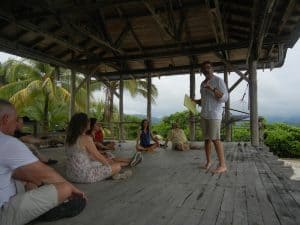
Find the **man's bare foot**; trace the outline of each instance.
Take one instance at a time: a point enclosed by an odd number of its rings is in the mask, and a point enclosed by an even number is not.
[[[216,173],[223,173],[227,171],[227,167],[225,166],[219,166],[214,170],[211,172]]]

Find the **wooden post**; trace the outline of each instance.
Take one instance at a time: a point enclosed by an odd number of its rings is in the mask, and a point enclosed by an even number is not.
[[[189,125],[190,135],[190,141],[195,141],[195,116],[191,111],[189,114],[190,121]],[[190,72],[190,98],[193,99],[195,98],[195,71],[193,68]]]
[[[59,66],[55,66],[55,77],[56,81],[60,81],[60,71]]]
[[[230,119],[230,93],[228,93],[228,99],[226,103],[225,104],[225,140],[228,142],[232,141],[232,125],[229,123]],[[224,71],[224,81],[226,85],[226,86],[228,90],[228,75],[227,66],[225,66]]]
[[[250,120],[251,140],[251,145],[257,147],[259,144],[259,137],[258,118],[258,114],[257,95],[257,70],[256,72],[257,64],[257,60],[254,60],[253,57],[250,57],[249,64],[249,74],[250,78],[249,87],[250,107]]]
[[[86,93],[87,91],[86,100],[86,114],[89,115],[90,109],[90,85],[91,77],[89,73],[86,78],[87,78],[86,81]]]
[[[124,141],[124,129],[123,124],[124,120],[123,107],[123,97],[124,83],[123,76],[121,73],[120,77],[119,92],[119,139],[120,141]]]
[[[150,125],[151,123],[151,88],[152,84],[151,75],[152,74],[148,73],[147,82],[147,118],[149,122]]]
[[[75,85],[76,79],[76,74],[75,70],[71,70],[70,85],[70,103],[69,114],[69,118],[70,120],[75,111],[75,93],[76,95],[75,91],[76,87],[75,88],[76,83]]]

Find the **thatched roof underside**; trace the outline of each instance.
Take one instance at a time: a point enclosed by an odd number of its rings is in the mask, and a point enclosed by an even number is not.
[[[54,0],[50,1],[42,0],[12,0],[1,1],[0,10],[0,50],[17,55],[72,69],[85,74],[91,74],[101,80],[112,80],[119,79],[122,73],[124,79],[139,78],[144,78],[149,75],[158,76],[189,73],[192,68],[199,70],[199,64],[205,60],[212,61],[219,72],[223,71],[225,63],[231,70],[247,70],[249,59],[258,59],[258,68],[268,68],[279,67],[283,65],[287,49],[293,47],[299,37],[300,25],[300,0],[213,0],[106,0]]]

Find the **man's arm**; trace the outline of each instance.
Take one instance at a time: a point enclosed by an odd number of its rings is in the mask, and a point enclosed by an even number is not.
[[[42,142],[42,140],[31,135],[26,135],[24,136],[23,136],[19,138],[22,142],[32,144],[41,144]]]
[[[37,185],[41,185],[43,183],[49,184],[53,183],[66,182],[66,180],[61,176],[53,169],[50,167],[39,161],[38,161],[20,167],[14,170],[13,178],[24,181],[33,183]]]
[[[54,184],[65,183],[69,186],[70,191],[73,195],[77,195],[84,196],[84,193],[77,189],[77,188],[67,181],[53,169],[51,168],[39,161],[37,161],[20,167],[14,170],[13,177],[15,179],[24,181],[29,182],[38,186],[44,184]]]

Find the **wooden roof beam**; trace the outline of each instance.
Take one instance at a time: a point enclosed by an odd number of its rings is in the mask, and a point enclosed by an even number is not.
[[[142,60],[158,58],[167,58],[179,56],[188,56],[197,55],[210,52],[216,52],[224,50],[231,50],[236,49],[247,48],[249,43],[247,40],[243,42],[237,42],[229,44],[220,44],[208,45],[200,47],[187,48],[181,49],[173,49],[165,51],[164,49],[155,52],[142,54],[130,55],[115,57],[91,57],[87,59],[83,60],[75,60],[74,63],[81,64],[95,64],[103,62],[117,62],[121,60],[135,61]],[[267,47],[273,44],[285,43],[287,39],[277,39],[265,41],[263,46]]]
[[[216,42],[218,44],[222,44],[227,43],[228,40],[226,36],[225,35],[223,20],[220,9],[219,2],[220,1],[216,0],[213,1],[214,5],[212,5],[212,1],[208,0],[206,0],[206,4],[208,9],[209,9],[209,17],[212,28],[215,36]],[[229,58],[229,56],[228,51],[225,50],[221,50],[221,51],[227,61]]]
[[[101,0],[96,2],[90,2],[78,5],[72,3],[72,4],[66,6],[58,7],[54,8],[55,12],[47,10],[42,10],[35,12],[29,12],[19,13],[15,20],[25,20],[29,18],[34,19],[53,17],[60,15],[65,16],[71,14],[76,16],[76,15],[84,13],[89,13],[97,9],[101,9],[111,7],[119,7],[124,5],[133,4],[138,4],[142,3],[142,0],[117,0],[109,1],[105,0]],[[129,19],[134,18],[145,16],[151,16],[150,12],[141,11],[137,11],[126,15]],[[193,0],[185,4],[185,8],[192,8],[203,5],[201,1],[197,0]],[[119,16],[112,15],[106,18],[108,20],[118,20]],[[163,11],[165,8],[159,6],[156,10]],[[175,5],[174,10],[179,10]]]
[[[9,53],[20,56],[21,57],[30,58],[35,60],[44,62],[50,64],[67,68],[76,70],[77,71],[83,73],[89,72],[81,68],[76,65],[68,63],[69,62],[64,62],[60,59],[52,56],[50,56],[41,51],[34,49],[24,45],[25,44],[16,43],[12,41],[5,39],[7,38],[0,37],[0,50]]]
[[[110,43],[101,39],[100,37],[96,35],[84,28],[80,26],[73,24],[72,25],[77,31],[78,32],[88,37],[97,43],[101,45],[101,46],[106,48],[112,51],[115,51],[120,53],[121,54],[125,53],[120,49],[114,46]]]
[[[295,0],[289,0],[288,4],[283,16],[282,16],[280,25],[278,27],[278,33],[279,35],[282,31],[289,18],[289,17],[294,9],[296,5],[296,4]]]
[[[249,80],[247,76],[246,77],[246,73],[243,73],[236,68],[232,63],[227,60],[219,53],[215,53],[215,54],[226,66],[229,70],[235,72],[237,74],[246,81],[249,82]]]
[[[139,69],[126,71],[126,70],[122,71],[122,72],[124,79],[131,79],[132,75],[133,75],[138,79],[145,78],[147,77],[146,73],[151,73],[153,78],[154,77],[159,76],[163,76],[179,74],[189,74],[190,72],[190,65],[187,65],[183,66],[179,66],[167,67],[159,68],[143,69]],[[119,70],[118,72],[97,73],[95,73],[95,76],[100,78],[104,76],[106,77],[110,80],[119,80],[120,74]],[[224,63],[222,62],[216,62],[218,63],[213,63],[213,67],[218,71],[220,71],[224,69]],[[231,64],[237,69],[240,65],[244,67],[244,60],[240,60],[236,61],[231,61]],[[196,64],[195,63],[194,68],[196,70],[200,69],[200,64]],[[270,60],[268,59],[261,59],[261,63],[267,62]],[[246,76],[247,72],[243,74]]]
[[[167,24],[164,21],[156,12],[156,10],[154,6],[150,0],[142,0],[142,1],[146,7],[151,13],[153,18],[160,28],[160,29],[174,40],[176,40],[176,35],[174,33],[173,29]]]
[[[247,63],[249,62],[249,58],[254,56],[255,60],[259,58],[262,45],[265,35],[269,28],[270,24],[270,20],[275,10],[274,9],[275,1],[277,0],[267,0],[263,9],[263,13],[260,20],[258,20],[259,18],[258,11],[259,13],[258,6],[259,8],[258,0],[255,0],[254,2],[252,14],[251,37],[250,41],[248,54],[247,59]],[[262,4],[262,2],[259,3]]]
[[[82,48],[75,43],[73,43],[55,35],[44,28],[28,22],[19,22],[15,23],[14,17],[13,15],[3,11],[4,10],[0,9],[0,18],[5,20],[13,24],[16,24],[18,27],[27,31],[31,31],[48,38],[50,38],[56,42],[74,51],[79,52],[85,52],[85,49]]]

